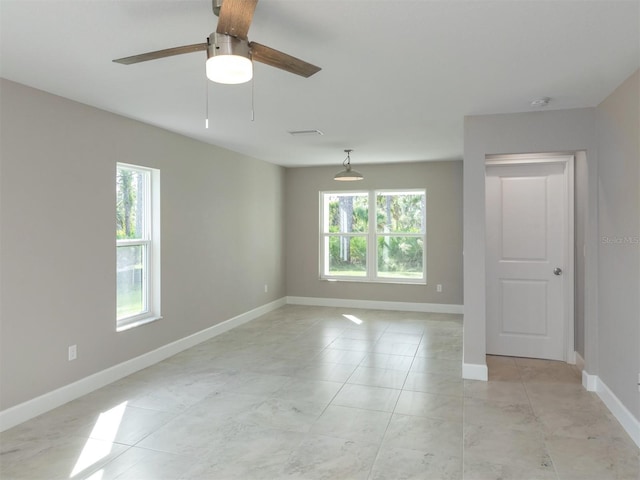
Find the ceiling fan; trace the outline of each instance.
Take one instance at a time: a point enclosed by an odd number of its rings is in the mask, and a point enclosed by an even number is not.
[[[235,84],[247,82],[252,78],[252,61],[263,63],[307,78],[321,70],[321,68],[259,43],[248,41],[247,35],[258,0],[212,0],[214,14],[219,17],[216,30],[208,37],[206,42],[182,46],[116,59],[112,62],[128,65],[171,56],[201,51],[207,51],[206,73],[209,79],[217,83]]]

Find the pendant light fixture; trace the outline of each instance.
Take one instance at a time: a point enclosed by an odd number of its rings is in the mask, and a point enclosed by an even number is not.
[[[348,154],[343,163],[344,168],[345,166],[345,170],[339,172],[334,176],[334,180],[341,181],[354,181],[363,180],[364,178],[362,174],[354,170],[352,170],[350,162],[350,154],[354,149],[345,149],[344,152]]]

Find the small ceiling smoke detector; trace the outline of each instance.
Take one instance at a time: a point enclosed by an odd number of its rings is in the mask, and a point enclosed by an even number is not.
[[[289,131],[287,132],[293,136],[297,136],[316,135],[324,135],[322,131],[315,129],[312,129],[308,130],[299,130]]]
[[[531,101],[530,106],[536,108],[541,108],[546,107],[550,103],[551,99],[550,97],[541,97],[541,98]]]

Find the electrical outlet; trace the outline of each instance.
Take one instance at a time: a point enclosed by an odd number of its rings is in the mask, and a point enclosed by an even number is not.
[[[268,286],[266,283],[264,286],[264,293],[268,293]]]
[[[437,293],[441,293],[443,292],[443,288],[442,284],[437,284],[436,287],[436,291]]]
[[[68,360],[71,361],[75,360],[77,357],[77,345],[72,345],[68,347]]]

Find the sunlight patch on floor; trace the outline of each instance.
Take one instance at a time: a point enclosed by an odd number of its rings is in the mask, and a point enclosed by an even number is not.
[[[90,467],[111,453],[112,443],[119,429],[127,405],[126,401],[109,410],[101,413],[73,469],[69,478],[75,477],[76,475]],[[100,480],[102,476],[102,470],[88,478],[92,480]],[[100,476],[96,476],[99,472]]]
[[[86,480],[102,480],[104,473],[104,469],[101,469],[85,479]]]
[[[356,324],[359,325],[363,323],[363,321],[357,317],[353,315],[347,314],[343,314],[343,318],[344,317]]]

